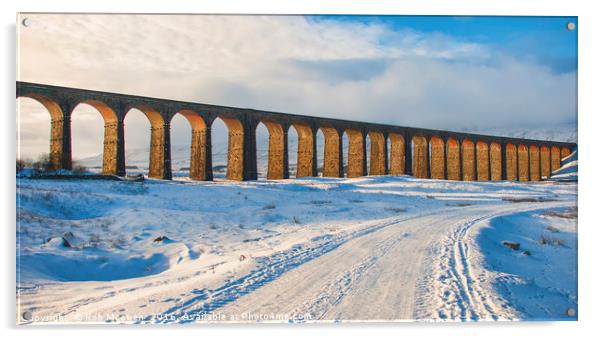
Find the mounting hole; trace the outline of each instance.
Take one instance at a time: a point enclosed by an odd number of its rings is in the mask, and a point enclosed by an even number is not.
[[[567,311],[567,315],[570,317],[574,317],[576,314],[576,312],[574,308],[568,308]]]
[[[22,20],[22,25],[25,27],[30,27],[32,23],[32,20],[31,19],[27,17]]]
[[[573,30],[577,27],[576,26],[574,22],[568,22],[566,26],[568,30],[572,31]]]
[[[22,313],[22,318],[27,321],[31,321],[32,319],[32,312],[30,311],[26,311]]]

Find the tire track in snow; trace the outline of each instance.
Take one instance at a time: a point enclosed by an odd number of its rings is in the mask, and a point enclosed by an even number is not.
[[[211,290],[204,289],[190,291],[191,298],[171,308],[157,316],[148,316],[138,323],[189,323],[199,320],[200,316],[211,313],[273,281],[285,273],[301,265],[326,254],[334,250],[349,241],[372,233],[403,221],[421,217],[428,214],[422,214],[411,217],[395,217],[351,233],[338,236],[319,236],[317,240],[309,243],[295,245],[291,249],[279,252],[272,255],[256,258],[257,267],[246,275],[229,282],[219,288]],[[368,261],[363,268],[357,267],[360,271],[370,266]],[[351,271],[349,276],[353,275]]]
[[[286,314],[295,321],[316,321],[399,320],[410,320],[418,318],[412,315],[416,305],[421,299],[416,296],[416,285],[423,275],[421,270],[423,258],[431,258],[438,263],[438,254],[435,258],[430,251],[433,242],[440,244],[447,238],[449,230],[478,217],[486,213],[499,212],[503,206],[488,205],[469,208],[460,208],[448,209],[405,220],[369,235],[345,244],[334,252],[322,256],[314,262],[306,264],[256,293],[247,296],[224,309],[226,313],[271,313]],[[399,241],[409,233],[408,241]]]
[[[328,310],[337,305],[370,268],[383,256],[389,252],[393,246],[409,236],[409,233],[403,232],[380,243],[375,247],[372,254],[366,257],[359,263],[355,265],[350,269],[339,275],[339,277],[324,286],[314,299],[307,301],[300,307],[292,311],[290,318],[303,318],[306,314],[312,320],[321,320]]]
[[[434,281],[435,285],[433,289],[437,291],[432,295],[437,297],[437,305],[428,304],[427,308],[437,311],[432,317],[441,320],[456,320],[465,321],[469,320],[476,321],[482,319],[489,319],[498,320],[499,312],[493,308],[487,295],[491,290],[484,291],[481,280],[473,276],[471,266],[469,248],[466,236],[472,226],[491,218],[507,212],[496,212],[465,222],[460,223],[453,228],[448,237],[444,240],[438,257],[439,275]]]
[[[473,267],[479,265],[478,253],[471,255],[471,247],[477,247],[469,231],[475,226],[492,218],[510,214],[548,208],[558,203],[539,203],[522,206],[506,206],[495,212],[464,222],[458,223],[449,233],[442,243],[435,243],[430,249],[432,256],[426,264],[427,268],[422,279],[418,284],[417,292],[422,300],[416,305],[415,318],[420,319],[475,321],[486,319],[497,320],[514,318],[514,313],[497,301],[495,291],[487,285],[486,270],[481,268],[482,272],[475,276]]]
[[[482,293],[478,283],[475,283],[475,279],[472,275],[467,257],[468,253],[468,248],[464,240],[468,229],[477,223],[489,218],[491,216],[485,216],[463,224],[454,230],[451,237],[447,240],[447,244],[441,264],[448,264],[451,284],[451,290],[454,294],[461,311],[459,319],[464,320],[477,320],[483,316],[485,312],[487,316],[497,319],[492,309],[483,298],[479,298]],[[457,316],[452,309],[450,319],[456,319]]]

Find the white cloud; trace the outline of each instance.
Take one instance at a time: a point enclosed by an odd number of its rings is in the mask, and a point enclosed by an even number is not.
[[[394,31],[380,24],[347,23],[325,20],[316,21],[296,16],[219,16],[45,15],[28,15],[33,22],[30,28],[19,27],[20,80],[135,94],[312,115],[435,128],[468,129],[525,125],[542,126],[576,121],[576,77],[574,73],[558,74],[545,67],[495,52],[481,44],[457,41],[443,34],[426,34],[410,30]],[[175,136],[174,143],[186,143],[187,138]],[[135,140],[141,146],[147,146],[148,140]],[[187,127],[178,123],[178,129]]]

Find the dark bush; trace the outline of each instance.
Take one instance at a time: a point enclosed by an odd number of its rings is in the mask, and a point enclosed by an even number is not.
[[[78,164],[77,164],[73,166],[72,171],[72,172],[76,174],[80,174],[88,172],[87,166],[86,168],[85,166]]]
[[[32,168],[38,171],[44,172],[48,172],[53,170],[53,166],[51,160],[51,158],[49,154],[43,154],[39,156],[37,160],[32,162],[31,165]]]
[[[17,173],[25,169],[32,169],[39,172],[48,172],[53,170],[53,166],[49,154],[41,154],[37,160],[27,159],[17,159],[16,163],[16,167]]]
[[[16,173],[18,173],[22,171],[22,170],[26,168],[26,161],[21,159],[17,159],[16,162]]]

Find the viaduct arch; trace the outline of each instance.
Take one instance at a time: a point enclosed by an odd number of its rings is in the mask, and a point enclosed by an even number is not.
[[[228,131],[227,180],[257,180],[256,127],[262,122],[269,131],[267,179],[289,179],[288,146],[288,131],[294,127],[298,138],[296,177],[318,176],[316,136],[320,130],[324,136],[324,160],[323,177],[356,177],[368,175],[411,175],[422,178],[457,180],[496,180],[537,181],[550,176],[553,171],[559,168],[561,159],[569,155],[576,144],[572,143],[502,137],[315,117],[163,99],[23,82],[17,82],[16,96],[31,98],[41,103],[49,112],[51,118],[50,157],[54,169],[71,169],[71,114],[79,104],[90,104],[102,115],[105,126],[103,146],[103,174],[125,176],[125,159],[124,118],[130,110],[137,109],[143,112],[151,124],[149,167],[149,178],[172,179],[171,157],[170,122],[177,113],[184,116],[192,128],[190,147],[190,178],[194,180],[212,180],[211,126],[218,117],[226,124]],[[343,135],[348,137],[348,148],[344,150]],[[347,154],[347,166],[342,162],[345,150]],[[367,137],[371,141],[368,155],[367,148]],[[369,169],[366,162],[369,155],[371,160]]]

